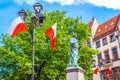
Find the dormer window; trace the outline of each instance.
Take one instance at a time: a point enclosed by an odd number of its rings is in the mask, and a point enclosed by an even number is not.
[[[108,27],[106,26],[103,28],[106,29]]]
[[[102,30],[100,29],[97,31],[100,32]]]
[[[111,24],[111,27],[114,23],[113,21]]]

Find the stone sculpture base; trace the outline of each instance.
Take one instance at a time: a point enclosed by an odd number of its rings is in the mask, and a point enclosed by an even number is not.
[[[67,68],[66,71],[67,75],[66,73],[66,80],[84,80],[84,70],[82,68],[78,67],[69,67],[71,68]]]

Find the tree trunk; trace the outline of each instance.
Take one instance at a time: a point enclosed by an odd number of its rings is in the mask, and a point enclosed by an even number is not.
[[[46,62],[44,61],[39,67],[37,74],[37,76],[35,80],[37,80],[41,77],[42,71],[44,67]]]

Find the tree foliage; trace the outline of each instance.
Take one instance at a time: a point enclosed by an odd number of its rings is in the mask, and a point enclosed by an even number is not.
[[[39,27],[39,24],[36,25],[35,34],[35,76],[36,80],[65,80],[66,75],[65,70],[67,67],[68,62],[69,63],[70,48],[69,41],[70,37],[72,37],[72,33],[77,33],[77,38],[79,41],[80,48],[79,53],[79,57],[78,64],[87,72],[84,74],[91,73],[92,67],[92,62],[93,60],[91,56],[95,55],[96,53],[96,51],[84,46],[84,42],[89,39],[89,35],[90,33],[88,28],[86,24],[82,23],[81,22],[79,17],[75,18],[66,17],[65,14],[67,13],[64,11],[60,11],[56,10],[58,11],[48,12],[50,13],[46,12],[44,13],[45,17],[45,21],[42,27]],[[0,69],[1,78],[7,80],[30,80],[31,78],[31,73],[32,53],[32,39],[31,41],[32,35],[32,27],[31,18],[32,14],[30,10],[27,11],[28,14],[26,24],[28,31],[29,32],[19,33],[13,40],[9,35],[5,34],[1,35],[1,39],[3,40],[1,42],[2,46],[0,48],[0,65],[1,71]],[[48,38],[45,34],[45,31],[51,26],[55,23],[56,21],[57,23],[56,47],[54,51],[51,51],[50,46],[50,42]]]

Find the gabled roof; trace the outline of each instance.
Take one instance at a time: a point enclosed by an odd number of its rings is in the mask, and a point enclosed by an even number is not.
[[[89,29],[91,29],[93,22],[93,21],[89,22],[88,25]]]
[[[95,38],[100,36],[116,28],[118,24],[118,23],[120,20],[120,14],[112,18],[100,25],[99,25],[94,37]]]

